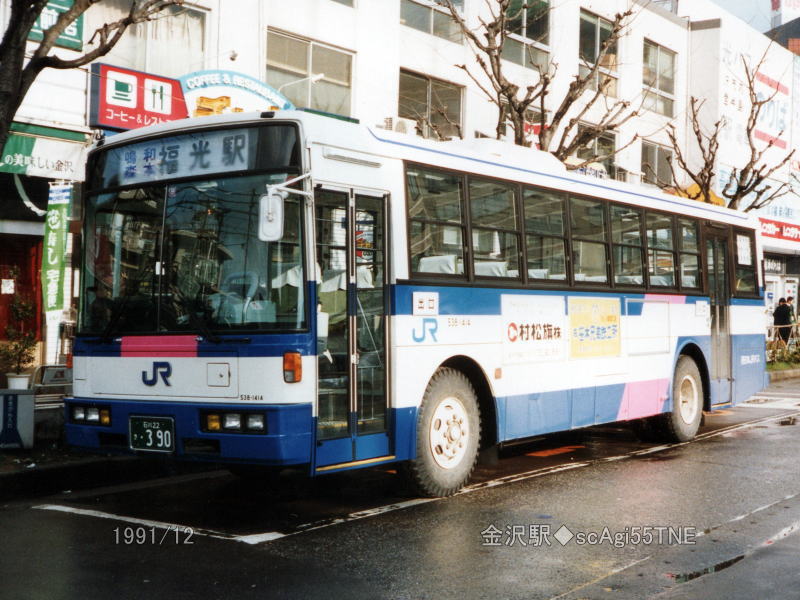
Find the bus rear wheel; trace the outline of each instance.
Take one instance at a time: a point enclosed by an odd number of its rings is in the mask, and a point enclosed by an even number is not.
[[[699,428],[702,419],[703,399],[703,385],[699,370],[693,359],[687,356],[680,356],[676,365],[672,388],[672,411],[659,415],[658,428],[665,442],[685,442],[694,438]]]
[[[416,458],[403,465],[403,471],[413,488],[421,495],[432,497],[450,496],[463,487],[471,475],[477,460],[480,431],[480,419],[476,392],[464,374],[451,368],[440,368],[431,379],[427,387],[417,416],[416,437]]]

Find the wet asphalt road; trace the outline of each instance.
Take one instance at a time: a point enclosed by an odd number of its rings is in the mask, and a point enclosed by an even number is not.
[[[482,464],[466,493],[431,502],[407,495],[392,472],[381,470],[362,471],[310,480],[283,477],[278,489],[242,481],[219,470],[5,503],[0,509],[0,599],[93,598],[572,598],[800,598],[800,414],[793,423],[789,415],[800,412],[800,385],[787,381],[770,387],[761,403],[708,415],[700,438],[692,443],[666,448],[639,443],[623,428],[605,427],[549,437],[505,452],[495,464]],[[562,546],[555,534],[563,524],[576,536]]]

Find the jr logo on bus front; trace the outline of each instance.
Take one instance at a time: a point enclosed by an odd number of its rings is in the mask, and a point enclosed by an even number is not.
[[[147,371],[142,371],[141,374],[142,382],[148,386],[154,386],[158,381],[158,377],[160,376],[166,386],[171,386],[168,380],[172,372],[171,366],[169,362],[153,362],[152,369],[152,373],[148,376]]]

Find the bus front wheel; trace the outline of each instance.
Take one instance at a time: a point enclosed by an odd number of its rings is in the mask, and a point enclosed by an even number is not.
[[[659,416],[662,420],[659,428],[663,433],[664,441],[677,442],[685,442],[694,438],[699,428],[702,419],[703,399],[703,385],[700,373],[694,360],[687,356],[680,356],[676,365],[672,388],[672,411]]]
[[[465,485],[471,475],[477,460],[480,431],[480,419],[476,392],[470,382],[464,374],[451,368],[440,368],[431,379],[427,387],[417,416],[416,437],[416,458],[405,464],[403,469],[407,478],[418,493],[431,497],[450,496]]]

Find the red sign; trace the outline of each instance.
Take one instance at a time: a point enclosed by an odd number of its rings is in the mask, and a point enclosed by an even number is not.
[[[180,81],[129,69],[96,63],[92,67],[90,114],[90,126],[108,129],[127,130],[174,120],[186,118],[188,115]]]
[[[760,218],[761,226],[761,233],[763,236],[791,241],[800,241],[800,224],[794,224],[762,218]]]

